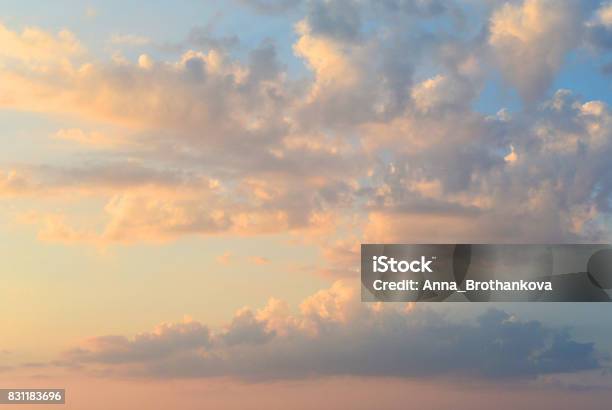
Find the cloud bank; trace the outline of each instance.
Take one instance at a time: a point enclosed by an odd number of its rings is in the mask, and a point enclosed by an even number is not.
[[[336,282],[332,287],[314,294],[303,302],[298,313],[292,313],[286,304],[273,298],[260,310],[240,309],[232,321],[220,329],[213,330],[190,318],[180,323],[159,325],[153,332],[143,333],[130,338],[123,336],[106,336],[89,338],[81,345],[66,352],[56,364],[105,374],[150,378],[202,378],[227,377],[251,381],[337,376],[419,378],[441,377],[480,380],[530,380],[545,375],[601,369],[605,368],[605,356],[598,353],[593,344],[573,341],[568,329],[551,328],[537,321],[525,321],[499,310],[491,309],[470,323],[455,323],[441,315],[425,308],[409,306],[405,309],[361,304],[356,289],[342,282]]]
[[[41,198],[40,203],[17,220],[38,225],[40,240],[73,244],[83,243],[101,245],[168,241],[189,235],[237,235],[292,234],[326,249],[324,271],[331,276],[351,275],[356,243],[365,241],[398,242],[481,241],[532,242],[601,241],[609,239],[612,115],[607,103],[551,86],[569,54],[584,51],[605,53],[610,4],[592,6],[536,0],[482,6],[474,24],[466,24],[469,11],[454,3],[431,1],[314,1],[245,2],[261,11],[280,13],[276,18],[295,18],[291,56],[269,39],[238,57],[224,41],[215,41],[211,27],[191,30],[188,50],[175,55],[139,53],[136,59],[114,54],[106,60],[93,57],[75,34],[63,30],[56,34],[33,28],[16,31],[0,25],[0,42],[6,46],[0,56],[0,107],[84,121],[85,125],[62,127],[52,134],[54,142],[86,154],[55,165],[26,161],[1,165],[0,198]],[[475,110],[493,75],[498,75],[521,96],[523,109],[496,107],[497,114]],[[104,221],[102,226],[78,225],[67,215],[57,215],[49,202],[97,197],[106,204],[91,218]],[[304,71],[297,74],[288,68],[287,60],[300,64]]]

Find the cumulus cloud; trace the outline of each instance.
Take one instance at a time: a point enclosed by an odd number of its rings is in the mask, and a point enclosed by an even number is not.
[[[51,200],[71,196],[100,198],[107,201],[104,210],[105,221],[103,229],[92,225],[76,226],[70,224],[70,218],[55,214],[47,215],[44,208],[19,221],[41,226],[41,240],[65,243],[78,243],[78,237],[88,237],[97,244],[128,243],[136,241],[163,242],[187,235],[206,235],[228,233],[242,235],[326,229],[333,227],[329,212],[321,209],[315,200],[318,196],[331,203],[343,200],[325,184],[317,180],[301,185],[302,195],[299,185],[285,185],[251,178],[243,179],[237,187],[227,187],[217,179],[179,169],[151,168],[140,163],[127,161],[101,164],[94,163],[71,167],[44,166],[10,170],[6,172],[0,195],[4,197],[34,197]],[[312,189],[312,204],[303,203],[308,189]],[[65,235],[66,232],[80,232],[84,235]],[[257,258],[255,263],[262,263],[263,259]]]
[[[306,268],[331,278],[358,276],[360,242],[553,242],[608,241],[612,185],[612,112],[608,104],[571,90],[550,90],[567,54],[585,44],[597,55],[610,47],[609,3],[603,3],[589,16],[577,2],[538,0],[490,3],[466,20],[460,4],[435,0],[350,1],[244,0],[240,2],[263,13],[288,13],[293,28],[291,49],[266,40],[251,49],[234,35],[213,36],[213,25],[193,28],[180,43],[155,44],[138,37],[116,36],[114,46],[131,45],[130,56],[94,57],[71,31],[0,27],[0,109],[40,114],[62,123],[51,136],[59,154],[43,163],[25,158],[0,165],[0,199],[32,198],[17,220],[37,226],[40,241],[101,246],[111,243],[164,242],[190,235],[294,235],[295,243],[319,246],[321,258]],[[296,314],[284,301],[273,299],[261,309],[242,308],[231,321],[215,329],[193,320],[168,324],[135,336],[113,335],[90,338],[58,359],[57,364],[113,374],[152,378],[229,377],[250,380],[336,376],[453,377],[484,379],[525,379],[604,368],[604,361],[592,343],[574,340],[570,332],[493,309],[473,321],[458,323],[421,307],[394,307],[360,304],[357,290],[340,282],[304,300]],[[525,107],[487,107],[487,114],[476,110],[491,74],[500,73],[520,95]],[[58,213],[62,203],[88,201],[85,219]],[[270,261],[253,255],[248,262],[262,266]],[[218,262],[229,262],[232,255],[226,252]]]
[[[351,0],[335,0],[331,1],[319,0],[309,2],[309,13],[307,18],[313,32],[329,37],[349,41],[357,40],[360,34],[361,28],[361,10],[358,3]]]
[[[317,0],[306,4],[295,25],[294,56],[281,55],[273,42],[266,40],[239,58],[210,41],[211,26],[193,30],[189,37],[194,48],[170,59],[141,53],[139,58],[104,61],[81,57],[74,35],[53,35],[34,28],[36,35],[20,33],[3,27],[5,40],[20,44],[2,66],[0,107],[75,116],[116,129],[121,138],[85,125],[63,128],[53,136],[90,155],[65,165],[3,165],[0,192],[5,197],[76,198],[95,195],[105,204],[96,219],[104,226],[74,226],[69,215],[55,215],[41,203],[30,223],[38,223],[44,240],[72,243],[82,240],[99,243],[161,242],[189,235],[299,233],[299,241],[320,246],[323,264],[312,269],[328,276],[354,276],[358,265],[356,245],[365,239],[381,241],[568,241],[606,240],[610,192],[610,109],[606,103],[561,90],[548,99],[543,98],[568,51],[582,43],[582,34],[590,25],[607,26],[607,5],[602,5],[588,20],[572,2],[562,2],[552,7],[544,0],[496,4],[474,31],[455,23],[462,13],[458,5],[435,1],[367,2]],[[497,67],[532,107],[515,113],[501,108],[498,115],[486,115],[474,110],[489,70]],[[42,72],[25,63],[31,60],[38,43],[30,37],[56,48],[53,59]],[[309,75],[296,79],[283,61],[291,56],[304,65]],[[449,27],[449,31],[427,29],[430,21]]]
[[[596,48],[600,48],[606,50],[612,49],[612,3],[608,2],[605,2],[598,8],[591,19],[586,26],[587,32],[586,39],[588,43]]]
[[[600,8],[597,12],[597,17],[599,21],[603,24],[608,27],[612,27],[612,3],[608,2],[607,2],[603,4],[602,4]]]
[[[269,330],[265,321],[258,320],[255,313],[247,307],[238,311],[225,331],[221,332],[219,337],[225,345],[232,346],[242,344],[262,344],[266,342],[270,339],[275,336],[274,331]]]
[[[354,149],[340,140],[330,138],[319,132],[306,135],[290,131],[290,122],[284,113],[287,99],[283,76],[274,46],[267,42],[250,53],[247,64],[241,64],[216,49],[203,52],[190,51],[183,54],[178,62],[158,62],[143,53],[136,63],[122,62],[62,67],[41,77],[26,70],[11,69],[3,79],[7,80],[5,107],[52,110],[59,106],[65,111],[132,129],[128,134],[147,135],[129,148],[130,157],[141,156],[134,163],[137,169],[143,161],[171,160],[170,166],[198,176],[201,180],[213,179],[209,174],[222,174],[237,191],[220,196],[210,192],[210,187],[197,182],[173,195],[167,192],[160,197],[158,185],[165,185],[159,171],[152,169],[149,193],[113,191],[105,210],[110,218],[107,231],[101,235],[104,240],[122,241],[170,238],[191,233],[214,233],[232,230],[243,232],[265,232],[304,227],[323,210],[322,202],[339,201],[351,182],[338,177],[357,165],[340,158],[353,155]],[[68,190],[75,185],[89,185],[95,190],[114,174],[113,165],[106,163],[88,164],[85,174],[61,175]],[[57,132],[56,137],[86,145],[99,145],[106,142],[102,134],[71,128]],[[156,225],[162,216],[169,222],[163,226]],[[98,181],[89,180],[96,172],[100,172]],[[49,176],[39,173],[38,178],[49,181]],[[72,179],[80,179],[81,183],[72,184]]]
[[[548,90],[567,53],[580,42],[583,19],[581,17],[582,10],[576,2],[568,1],[526,0],[518,4],[507,3],[494,13],[491,19],[489,29],[490,33],[489,42],[493,49],[505,77],[516,87],[523,98],[529,102],[536,101]]]
[[[438,75],[421,82],[417,84],[412,88],[411,95],[414,101],[415,107],[420,111],[425,113],[431,111],[464,104],[466,100],[471,100],[473,91],[469,84],[460,81],[454,80],[446,76]]]
[[[42,70],[49,64],[56,63],[58,64],[67,62],[69,58],[76,56],[84,52],[84,49],[73,33],[67,30],[60,30],[55,35],[34,27],[28,27],[23,29],[21,33],[13,31],[4,25],[0,24],[0,57],[5,61],[15,62],[16,61],[22,61],[29,64],[29,68],[33,70]]]
[[[373,186],[368,192],[371,212],[366,236],[383,242],[440,240],[497,241],[548,241],[579,240],[589,236],[606,240],[606,221],[600,217],[608,213],[609,169],[604,164],[610,151],[610,108],[601,101],[583,101],[566,90],[561,90],[536,110],[509,118],[505,116],[490,118],[442,111],[430,120],[424,115],[366,130],[373,138],[382,133],[399,136],[420,135],[419,130],[428,130],[427,138],[402,139],[402,148],[396,149],[390,163],[382,163],[372,171]],[[399,139],[384,141],[386,146],[398,146]]]
[[[224,377],[258,381],[283,378],[324,377],[337,375],[404,377],[454,377],[459,375],[474,379],[534,379],[541,375],[576,372],[603,368],[603,360],[592,343],[578,342],[572,339],[567,330],[548,327],[537,321],[525,321],[499,310],[489,310],[470,323],[457,323],[426,309],[412,307],[404,310],[359,303],[357,290],[340,281],[330,288],[319,292],[304,300],[298,314],[291,314],[275,299],[261,310],[241,309],[227,326],[211,332],[206,326],[193,321],[162,325],[153,332],[140,334],[132,338],[117,336],[94,337],[64,354],[58,364],[100,369],[110,373],[155,378]]]

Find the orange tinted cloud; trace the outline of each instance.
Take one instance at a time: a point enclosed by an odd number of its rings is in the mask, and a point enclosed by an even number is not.
[[[64,354],[55,364],[69,368],[75,366],[85,373],[101,371],[110,377],[170,378],[174,379],[227,377],[249,381],[258,381],[349,376],[364,377],[368,376],[429,379],[496,380],[530,380],[542,376],[602,369],[604,365],[592,343],[582,343],[572,340],[564,329],[548,327],[537,321],[526,322],[501,310],[491,309],[481,314],[474,323],[456,323],[430,310],[413,306],[403,310],[379,304],[369,305],[360,302],[359,288],[347,282],[336,282],[330,288],[322,290],[309,297],[301,304],[299,313],[292,313],[279,301],[271,299],[265,308],[255,311],[249,308],[240,309],[229,323],[215,330],[194,320],[171,324],[162,324],[153,331],[130,337],[115,335],[92,337]]]

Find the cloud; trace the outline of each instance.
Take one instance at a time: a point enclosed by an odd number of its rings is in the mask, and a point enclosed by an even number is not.
[[[229,346],[244,344],[249,345],[265,343],[275,336],[274,331],[266,328],[266,322],[258,320],[254,312],[246,307],[238,311],[226,330],[219,335],[220,340],[225,344]]]
[[[353,85],[357,78],[356,67],[353,67],[351,62],[345,54],[341,43],[337,43],[328,38],[314,35],[308,22],[302,20],[297,27],[297,31],[301,36],[294,46],[295,53],[305,59],[315,74],[317,83],[314,87],[313,93],[317,93],[322,92],[322,89],[330,87],[345,87]]]
[[[151,168],[135,162],[128,161],[108,164],[85,164],[71,168],[47,166],[8,171],[1,192],[3,197],[33,197],[50,201],[70,197],[75,198],[96,197],[106,201],[103,217],[104,229],[94,225],[72,226],[68,215],[48,214],[44,207],[34,213],[36,217],[20,218],[19,221],[41,226],[40,238],[50,242],[75,243],[79,237],[92,239],[86,242],[99,244],[144,242],[163,242],[187,235],[211,235],[225,233],[241,235],[327,229],[332,226],[329,215],[324,212],[318,212],[304,204],[304,196],[298,196],[299,186],[274,184],[273,180],[265,182],[251,178],[243,181],[238,187],[230,189],[214,179],[181,170]],[[82,235],[65,235],[68,231]],[[341,199],[330,197],[329,202]]]
[[[194,190],[218,187],[218,181],[191,174],[183,170],[159,168],[155,168],[133,160],[113,160],[108,162],[88,161],[70,166],[47,165],[25,166],[10,168],[2,173],[4,182],[5,192],[23,196],[37,196],[41,198],[60,198],[68,196],[86,197],[91,196],[108,196],[125,189],[134,194],[146,192],[150,195],[155,195],[165,191],[183,191],[188,188]],[[75,138],[85,138],[84,143],[89,146],[90,138],[100,138],[106,143],[106,137],[96,132],[86,133],[79,129],[60,130],[53,138],[62,138],[71,141]]]
[[[593,17],[586,23],[586,39],[587,43],[596,48],[607,50],[612,49],[612,3],[608,2],[603,2],[595,12]]]
[[[92,338],[84,342],[83,346],[65,353],[68,359],[75,362],[85,362],[113,364],[126,363],[136,363],[144,361],[162,359],[181,352],[198,350],[210,346],[208,327],[187,319],[180,323],[160,324],[153,332],[137,334],[132,340],[121,336],[109,336]]]
[[[354,41],[359,39],[361,28],[361,10],[358,3],[351,0],[336,0],[330,1],[316,0],[309,2],[309,11],[307,20],[314,33],[346,41]]]
[[[571,242],[609,240],[610,199],[612,195],[612,115],[608,103],[561,89],[546,97],[566,55],[586,43],[598,59],[610,43],[608,2],[588,17],[576,3],[539,0],[488,3],[466,19],[459,4],[439,1],[242,1],[248,6],[264,13],[290,13],[294,33],[284,33],[293,53],[267,39],[253,48],[234,35],[214,36],[214,23],[190,30],[182,42],[157,44],[127,34],[114,40],[132,48],[129,57],[89,55],[80,40],[66,29],[52,32],[33,27],[15,30],[0,24],[0,108],[38,114],[62,124],[52,137],[59,153],[47,164],[23,157],[1,165],[0,198],[27,198],[20,221],[36,225],[40,241],[100,246],[113,243],[164,242],[191,235],[293,235],[295,244],[319,247],[321,256],[307,269],[332,278],[357,276],[360,242]],[[407,312],[377,305],[361,306],[355,289],[340,283],[305,300],[297,314],[284,302],[274,299],[261,309],[243,309],[226,325],[213,330],[198,322],[169,324],[135,337],[120,336],[94,337],[61,357],[63,364],[144,377],[230,377],[252,380],[352,375],[356,376],[510,378],[531,379],[545,375],[602,368],[603,363],[592,344],[574,341],[568,332],[493,310],[472,322],[458,323],[419,307]],[[487,114],[478,111],[487,81],[499,72],[521,95],[526,107],[487,107]],[[56,213],[67,203],[86,204],[86,217]],[[267,263],[260,256],[250,262]]]
[[[607,27],[612,27],[612,2],[603,2],[598,9],[595,14],[595,21],[600,24]]]
[[[469,85],[458,81],[454,81],[445,76],[438,75],[415,85],[412,89],[411,95],[417,109],[423,112],[428,112],[435,109],[441,109],[458,105],[463,104],[466,100],[470,100],[472,96],[472,91]]]
[[[177,62],[155,61],[143,53],[136,64],[119,62],[109,64],[89,63],[76,67],[68,66],[40,77],[26,70],[16,69],[7,71],[4,106],[20,109],[47,111],[62,107],[63,112],[103,121],[129,130],[127,134],[145,136],[125,153],[144,162],[171,159],[170,167],[189,168],[203,178],[220,173],[224,174],[230,185],[237,186],[239,197],[253,200],[251,204],[242,200],[226,202],[220,198],[212,198],[205,191],[157,198],[157,192],[146,194],[114,192],[105,209],[112,219],[106,237],[121,241],[176,237],[181,234],[226,232],[233,227],[239,231],[269,232],[305,226],[321,209],[321,200],[334,201],[349,189],[350,181],[340,180],[335,176],[357,166],[338,157],[352,155],[353,148],[341,141],[331,139],[320,133],[304,134],[290,132],[289,118],[283,115],[288,97],[274,45],[266,42],[250,53],[247,65],[233,60],[218,50],[210,50],[206,53],[193,51],[185,52]],[[87,140],[102,142],[94,135],[69,129],[57,135],[81,143]],[[166,226],[149,227],[160,215],[175,215]],[[235,210],[232,215],[226,215],[224,208]],[[257,196],[268,189],[267,196]],[[210,210],[217,202],[220,208]],[[208,164],[203,171],[200,164]]]
[[[372,168],[372,189],[366,192],[371,211],[366,236],[381,242],[442,240],[493,241],[524,241],[528,238],[541,241],[579,240],[589,235],[604,238],[606,234],[605,215],[608,211],[608,167],[604,164],[611,148],[607,141],[611,132],[609,107],[601,101],[581,101],[569,91],[561,90],[539,108],[529,113],[491,118],[466,115],[459,112],[438,112],[434,119],[419,115],[397,122],[365,129],[374,138],[381,134],[396,135],[398,139],[378,140],[372,143],[395,148],[391,161]],[[405,135],[418,135],[413,141]],[[428,130],[425,138],[422,130]]]
[[[239,39],[237,35],[221,36],[223,37],[213,36],[214,24],[209,24],[205,26],[198,26],[191,29],[188,35],[187,42],[197,47],[206,49],[210,48],[219,49],[224,49],[233,47],[239,45]]]
[[[13,62],[22,62],[27,63],[32,70],[44,70],[45,66],[48,64],[65,62],[67,58],[77,56],[85,51],[73,33],[67,30],[61,30],[55,34],[50,34],[40,29],[33,27],[24,28],[21,33],[14,32],[4,25],[0,23],[0,58]]]
[[[489,27],[489,41],[502,71],[507,80],[517,88],[522,98],[528,102],[538,101],[549,88],[567,53],[579,43],[581,36],[582,11],[576,2],[568,1],[526,0],[518,4],[507,3],[493,13]]]
[[[416,46],[414,42],[406,39],[410,34],[400,29],[391,30],[383,39],[373,34],[358,41],[345,38],[350,35],[335,34],[320,28],[316,31],[310,19],[303,19],[296,26],[296,31],[299,36],[293,47],[295,55],[300,57],[311,70],[314,77],[313,81],[307,89],[307,95],[298,102],[295,114],[297,120],[305,129],[312,130],[315,125],[340,130],[350,129],[357,125],[376,119],[400,115],[408,100],[410,85],[412,81],[413,63],[422,50],[421,45]],[[423,40],[422,47],[429,45],[427,40]]]
[[[171,59],[141,53],[137,59],[94,60],[59,46],[54,62],[42,73],[27,65],[3,65],[1,107],[79,117],[86,125],[65,126],[54,136],[80,154],[69,158],[64,165],[3,165],[1,192],[3,197],[39,197],[36,209],[41,239],[66,243],[104,243],[165,242],[189,235],[256,235],[282,232],[321,249],[321,259],[311,270],[332,277],[356,275],[355,245],[367,238],[385,242],[453,239],[459,241],[598,241],[607,239],[606,219],[610,212],[610,109],[605,102],[579,97],[568,90],[558,90],[550,99],[543,98],[566,53],[581,43],[582,28],[607,22],[604,7],[588,20],[567,1],[550,8],[545,0],[531,0],[492,7],[491,15],[480,20],[484,31],[461,27],[458,6],[437,2],[310,2],[295,25],[294,57],[309,71],[305,77],[293,75],[273,41],[267,40],[237,58],[226,48],[209,43],[212,25],[191,32],[202,44]],[[487,69],[512,70],[507,80],[524,93],[531,109],[515,111],[499,108],[499,115],[484,114],[473,109],[487,80]],[[95,195],[104,204],[92,218],[97,225],[77,225],[69,215],[57,215],[47,201],[73,201]],[[449,30],[431,32],[420,21],[448,25]],[[20,33],[7,30],[6,38],[21,39]],[[42,32],[41,37],[58,41],[57,36]]]
[[[268,52],[253,60],[253,66],[244,66],[230,59],[220,51],[210,50],[205,53],[191,50],[184,53],[178,62],[157,62],[145,54],[141,54],[136,64],[123,61],[108,64],[97,62],[82,63],[72,59],[72,49],[67,46],[61,47],[67,40],[60,43],[48,35],[38,34],[43,51],[58,43],[51,55],[64,63],[49,67],[41,73],[31,67],[15,66],[3,67],[3,97],[0,101],[1,107],[55,112],[59,109],[63,112],[122,126],[182,134],[185,142],[195,134],[206,138],[207,143],[218,146],[223,137],[235,141],[247,135],[261,143],[266,143],[261,133],[270,132],[273,138],[283,126],[282,120],[275,120],[271,113],[278,111],[283,98],[280,88],[281,81],[273,72],[261,78],[263,59],[276,57],[268,44],[264,46]],[[32,53],[40,60],[37,43],[27,42],[34,49]],[[3,28],[7,33],[5,37],[13,38],[18,35]],[[255,122],[254,118],[265,118],[270,121]],[[20,58],[28,58],[23,51]],[[255,79],[251,74],[260,76]],[[66,38],[73,39],[67,33]]]
[[[207,327],[197,322],[162,325],[153,332],[138,335],[131,339],[121,336],[92,337],[81,346],[67,352],[59,362],[63,365],[94,367],[110,373],[152,378],[228,377],[257,381],[278,379],[334,376],[433,377],[505,380],[510,379],[534,379],[541,375],[576,372],[603,368],[602,359],[592,343],[577,342],[570,337],[567,330],[550,328],[537,321],[525,321],[499,310],[492,309],[478,317],[475,322],[455,323],[429,310],[415,307],[404,310],[360,303],[357,290],[339,281],[330,288],[319,292],[304,301],[298,314],[292,315],[274,299],[268,306],[256,312],[246,308],[240,310],[229,324],[217,331],[208,331]]]

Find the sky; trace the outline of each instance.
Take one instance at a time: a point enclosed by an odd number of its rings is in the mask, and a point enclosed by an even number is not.
[[[291,401],[295,408],[404,408],[412,399],[423,408],[487,408],[491,398],[505,397],[499,407],[608,409],[611,396],[612,315],[608,304],[368,304],[359,301],[359,247],[361,243],[610,243],[612,234],[612,3],[604,1],[498,0],[344,0],[112,1],[0,1],[0,273],[0,388],[66,387],[68,409],[283,408]]]

